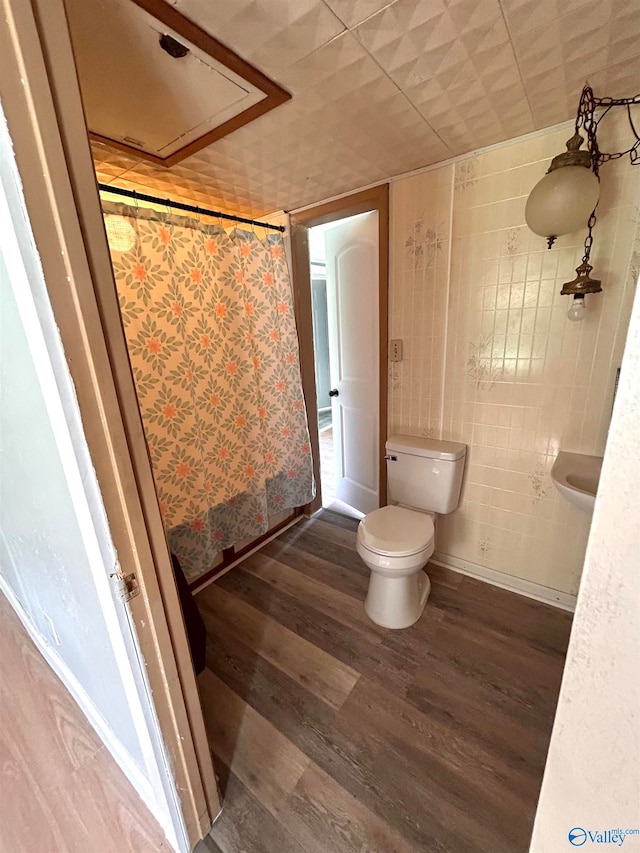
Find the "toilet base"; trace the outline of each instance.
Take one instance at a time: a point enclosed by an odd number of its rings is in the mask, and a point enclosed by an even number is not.
[[[422,569],[411,574],[398,577],[389,577],[374,571],[371,572],[367,595],[364,605],[365,611],[373,622],[383,627],[396,630],[410,627],[419,619],[424,609],[431,587],[430,579]]]

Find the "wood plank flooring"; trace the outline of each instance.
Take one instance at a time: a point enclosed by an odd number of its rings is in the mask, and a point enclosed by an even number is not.
[[[207,668],[199,679],[211,747],[224,791],[224,808],[208,839],[224,853],[522,853],[528,848],[572,620],[569,614],[431,565],[432,593],[422,618],[410,630],[390,631],[371,623],[362,608],[369,577],[355,550],[355,520],[324,511],[316,518],[291,528],[196,597],[208,631]]]
[[[0,593],[0,772],[0,852],[16,853],[147,853],[172,850],[160,827],[95,733],[75,702],[36,648],[4,596]]]

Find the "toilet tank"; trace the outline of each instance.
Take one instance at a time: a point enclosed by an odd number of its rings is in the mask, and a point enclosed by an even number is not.
[[[388,501],[424,511],[446,514],[452,512],[458,506],[466,453],[466,445],[460,443],[434,440],[413,436],[393,435],[386,442]]]

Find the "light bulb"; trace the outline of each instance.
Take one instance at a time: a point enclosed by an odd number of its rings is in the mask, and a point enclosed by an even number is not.
[[[530,193],[525,209],[525,218],[528,225],[533,232],[548,239],[574,232],[586,227],[590,215],[597,203],[599,194],[599,182],[592,170],[580,165],[568,165],[556,169],[546,174]]]
[[[567,314],[568,319],[575,322],[583,320],[586,315],[585,300],[583,295],[577,295],[572,298]]]

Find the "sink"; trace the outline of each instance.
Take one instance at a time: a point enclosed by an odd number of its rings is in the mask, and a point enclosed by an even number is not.
[[[557,489],[567,500],[586,512],[592,513],[599,482],[600,474],[603,458],[598,456],[560,451],[551,469],[551,479]]]

